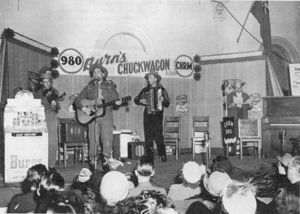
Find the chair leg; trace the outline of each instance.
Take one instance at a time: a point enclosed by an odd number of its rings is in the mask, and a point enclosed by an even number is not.
[[[82,145],[82,165],[84,165],[84,158],[85,160],[84,151],[84,142]]]
[[[176,142],[175,150],[176,152],[176,160],[178,160],[178,156],[179,150],[178,142]]]
[[[209,164],[209,148],[207,148],[206,151],[206,166],[210,165]]]
[[[195,152],[194,151],[195,145],[193,140],[192,147],[192,156],[194,160]]]
[[[211,142],[209,140],[209,147],[208,145],[209,151],[209,158],[211,158]]]
[[[64,143],[64,147],[63,151],[64,155],[63,153],[64,159],[64,167],[66,167],[66,154],[67,152],[66,143]]]
[[[179,155],[178,153],[179,158],[181,158],[181,144],[179,140],[178,143],[179,153],[178,151]]]
[[[243,153],[242,155],[243,149],[243,143],[241,139],[239,140],[240,146],[239,145],[240,149],[240,159],[243,159]]]
[[[228,159],[229,151],[228,152],[229,148],[228,144],[226,144],[226,145],[226,156]]]

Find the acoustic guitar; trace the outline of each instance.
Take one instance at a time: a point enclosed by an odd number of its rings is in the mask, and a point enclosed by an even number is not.
[[[106,102],[102,99],[98,98],[94,100],[89,100],[85,99],[81,100],[81,105],[82,103],[83,107],[87,107],[91,109],[92,110],[90,115],[85,114],[82,110],[77,108],[76,111],[76,113],[77,121],[82,124],[87,124],[93,121],[95,118],[102,117],[105,115],[106,109],[107,106],[114,105],[117,100],[121,100],[122,102],[123,103],[131,100],[131,96],[127,96],[122,98],[110,101],[111,102]]]

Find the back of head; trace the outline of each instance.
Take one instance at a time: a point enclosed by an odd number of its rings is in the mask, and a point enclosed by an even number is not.
[[[142,157],[144,158],[140,158],[142,159],[138,161],[136,168],[137,171],[140,176],[151,176],[154,171],[154,164],[153,160],[150,159],[146,157]]]
[[[47,175],[45,175],[42,179],[39,185],[39,187],[38,191],[41,197],[45,193],[56,191],[60,191],[64,189],[64,185],[65,183],[64,178],[58,173],[57,172]]]
[[[25,179],[23,180],[22,185],[22,189],[24,193],[26,193],[37,188],[43,176],[47,174],[48,172],[48,171],[45,165],[41,164],[38,164],[31,167],[27,170],[27,174]]]
[[[276,204],[276,208],[278,212],[279,213],[283,213],[290,214],[299,213],[300,207],[299,185],[295,184],[290,184],[282,188],[281,188],[279,193],[275,198]]]
[[[256,189],[254,185],[249,182],[229,181],[231,182],[227,183],[223,190],[221,194],[222,197],[223,207],[229,214],[255,214],[257,206],[256,201],[255,195],[256,193]]]
[[[72,206],[73,205],[61,203],[59,204],[53,204],[55,203],[51,204],[46,213],[49,214],[63,213],[70,214],[76,214],[76,212]]]
[[[199,201],[196,201],[192,203],[188,208],[186,212],[186,214],[200,214],[198,213],[205,214],[212,214],[212,210],[211,212],[203,203]]]

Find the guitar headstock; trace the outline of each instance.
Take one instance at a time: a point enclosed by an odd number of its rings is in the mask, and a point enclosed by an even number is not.
[[[121,98],[122,102],[126,102],[131,101],[131,96],[126,96]]]

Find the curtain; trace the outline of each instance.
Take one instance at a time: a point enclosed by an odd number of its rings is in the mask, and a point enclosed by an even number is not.
[[[273,97],[283,96],[283,92],[282,91],[279,83],[277,78],[273,67],[271,61],[269,57],[266,57],[266,95],[269,96],[275,96]]]

